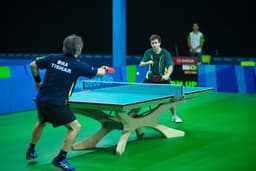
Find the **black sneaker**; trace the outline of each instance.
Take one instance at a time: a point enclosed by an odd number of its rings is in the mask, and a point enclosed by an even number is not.
[[[67,160],[66,158],[60,161],[59,161],[55,158],[52,162],[53,165],[62,169],[65,171],[74,171],[75,169],[75,167],[70,164]]]
[[[29,151],[29,149],[26,153],[26,159],[28,160],[32,160],[37,158],[38,156],[36,152],[34,151]]]

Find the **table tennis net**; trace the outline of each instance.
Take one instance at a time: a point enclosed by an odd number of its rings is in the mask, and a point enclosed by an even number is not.
[[[85,91],[100,91],[112,93],[127,93],[146,94],[157,94],[166,95],[183,96],[184,94],[183,86],[173,86],[165,84],[158,84],[138,83],[118,82],[97,81],[96,81],[84,80],[82,83],[82,90]]]

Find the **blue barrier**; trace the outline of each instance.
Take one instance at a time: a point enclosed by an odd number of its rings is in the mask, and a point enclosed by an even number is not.
[[[8,113],[26,110],[34,109],[35,105],[32,100],[35,96],[37,92],[34,86],[35,86],[33,78],[31,74],[30,69],[28,64],[32,61],[31,59],[27,60],[18,60],[21,65],[9,65],[10,71],[10,78],[6,78],[0,79],[0,89],[2,98],[0,110],[0,114]],[[244,67],[236,65],[198,65],[198,71],[199,73],[198,78],[199,86],[214,87],[216,91],[224,92],[247,93],[256,93],[256,67]],[[136,82],[143,82],[147,69],[136,66],[136,70],[133,71],[133,73],[129,73],[128,66],[120,68],[116,68],[116,73],[112,75],[107,75],[103,77],[94,77],[93,80],[116,81],[122,81],[127,82],[128,78],[132,76]],[[86,57],[80,59],[87,62],[92,65],[97,61],[97,65],[107,64],[111,62],[112,58],[110,55],[103,55],[93,56],[87,55]],[[80,77],[77,82],[74,91],[77,91],[81,90],[82,84],[82,80],[87,79],[83,77]],[[137,64],[140,59],[140,56],[134,57],[136,58],[129,57],[130,63],[134,58]],[[46,71],[40,71],[42,79]],[[10,62],[13,64],[13,61],[8,61]]]
[[[28,64],[33,61],[30,59],[0,59],[0,66],[11,66],[24,65]]]
[[[2,99],[0,105],[0,114],[4,114],[9,113],[21,111],[35,109],[35,104],[33,100],[35,97],[37,93],[34,80],[29,69],[29,65],[22,65],[20,66],[10,66],[11,76],[10,78],[0,79],[0,85],[1,97]],[[99,81],[119,81],[123,79],[121,73],[123,73],[122,69],[121,68],[117,68],[115,74],[107,74],[103,77],[99,77],[95,76],[90,80]],[[80,91],[82,88],[82,81],[84,80],[88,80],[88,79],[84,77],[80,77],[77,81],[75,86],[74,91]],[[40,74],[43,80],[45,74],[45,70],[40,70]]]
[[[216,91],[220,92],[224,92],[245,93],[256,93],[256,67],[247,67],[228,65],[199,65],[199,77],[198,75],[199,86],[208,87],[214,87]]]
[[[26,110],[34,109],[35,107],[33,100],[36,94],[36,90],[33,78],[31,77],[21,76],[23,77],[16,77],[5,79],[0,79],[0,81],[1,101],[0,114],[4,113],[8,113]]]
[[[256,63],[256,57],[233,57],[217,56],[212,56],[211,58],[211,62],[209,63],[216,65],[241,65],[239,64],[243,61],[255,61]]]

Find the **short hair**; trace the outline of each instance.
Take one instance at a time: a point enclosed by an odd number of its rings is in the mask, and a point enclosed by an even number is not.
[[[63,51],[65,54],[72,55],[80,55],[81,53],[81,51],[83,47],[83,41],[81,37],[75,34],[73,34],[68,36],[64,39],[63,44]]]
[[[156,34],[152,34],[149,39],[150,42],[154,40],[158,40],[160,44],[161,42],[161,37],[160,36]]]

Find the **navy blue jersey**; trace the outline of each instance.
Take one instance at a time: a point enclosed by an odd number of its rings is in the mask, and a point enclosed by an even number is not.
[[[61,106],[65,105],[66,101],[72,92],[78,77],[83,76],[90,78],[97,74],[97,68],[92,67],[76,58],[72,56],[68,56],[61,54],[62,55],[53,54],[55,55],[50,55],[37,59],[36,63],[39,69],[46,69],[45,78],[44,78],[42,86],[39,91],[36,100],[38,101],[56,105]]]

